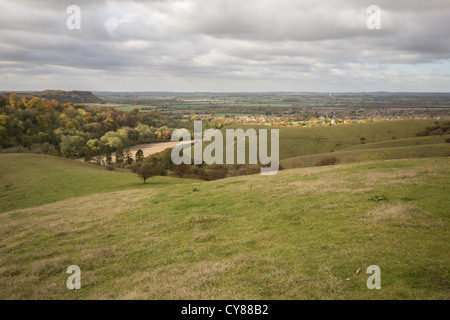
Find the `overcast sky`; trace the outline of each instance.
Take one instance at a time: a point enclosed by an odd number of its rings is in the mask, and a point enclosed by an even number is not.
[[[450,5],[449,0],[260,0],[193,0],[123,1],[51,0],[47,1],[25,0],[0,0],[0,90],[36,90],[51,89],[105,91],[195,91],[199,92],[286,91],[346,91],[450,91]],[[381,30],[369,30],[366,25],[368,5],[377,4],[381,9]],[[69,5],[78,5],[81,9],[81,30],[69,30],[65,24],[69,15],[66,11]]]

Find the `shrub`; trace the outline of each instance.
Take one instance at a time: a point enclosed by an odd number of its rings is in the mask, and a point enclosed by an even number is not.
[[[42,154],[55,155],[53,156],[59,155],[59,153],[55,147],[55,146],[47,142],[45,142],[41,144],[33,144],[30,148],[30,152],[33,153]]]
[[[14,185],[11,183],[7,183],[9,184],[4,185],[4,188],[7,190]]]
[[[206,172],[205,169],[201,169],[198,171],[198,175],[197,175],[199,179],[203,180],[207,180]]]
[[[224,178],[227,176],[228,169],[226,166],[220,165],[214,165],[209,168],[210,169],[205,170],[206,180],[210,181]]]
[[[375,202],[387,200],[386,196],[382,195],[373,195],[369,197],[368,200],[373,201],[377,201]]]
[[[338,159],[335,157],[326,157],[316,162],[315,166],[320,166],[335,165],[337,162],[338,164]]]
[[[130,169],[131,169],[133,173],[137,173],[139,169],[141,166],[141,162],[137,162],[133,163],[130,167]]]
[[[141,166],[140,167],[137,173],[143,180],[143,181],[145,185],[146,180],[151,177],[155,175],[155,165],[154,165],[150,163],[146,163]]]
[[[27,151],[23,146],[13,146],[15,147],[11,147],[2,149],[1,153],[23,153]]]
[[[189,176],[187,175],[191,174],[192,170],[191,166],[187,164],[182,163],[178,165],[174,165],[172,168],[172,174],[173,176],[184,177]]]

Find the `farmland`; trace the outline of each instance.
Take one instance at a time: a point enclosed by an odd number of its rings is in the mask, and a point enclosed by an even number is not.
[[[285,119],[311,117],[337,117],[361,119],[398,117],[405,119],[423,118],[441,116],[449,116],[450,98],[449,94],[405,93],[394,94],[381,92],[375,93],[270,93],[152,93],[108,93],[98,92],[97,94],[103,101],[103,105],[112,107],[122,110],[130,111],[137,108],[143,111],[153,110],[174,116],[186,116],[191,117],[197,114],[209,115],[214,118],[244,116],[273,115]]]

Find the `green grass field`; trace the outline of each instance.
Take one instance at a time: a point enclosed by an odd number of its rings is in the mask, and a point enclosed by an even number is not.
[[[245,130],[252,128],[258,131],[260,129],[280,129],[280,159],[286,159],[299,156],[324,153],[341,150],[347,150],[347,148],[370,143],[392,141],[399,139],[417,138],[417,133],[422,131],[427,127],[435,126],[436,120],[395,120],[393,121],[376,121],[367,123],[330,126],[322,126],[306,128],[284,127],[278,128],[259,125],[245,125],[239,124],[228,126],[224,129],[232,129],[241,128]],[[394,142],[396,147],[412,145],[403,139],[402,142]],[[443,143],[445,139],[438,138],[435,140],[427,140],[428,144],[432,143]],[[438,121],[438,124],[442,125],[448,121]],[[430,139],[433,137],[425,137]]]
[[[394,146],[397,145],[402,145],[403,140],[408,140],[403,138],[391,147],[380,147],[380,145],[384,145],[386,143],[375,143],[367,145],[363,148],[359,146],[351,147],[340,151],[302,156],[290,158],[280,161],[282,167],[286,169],[293,168],[298,168],[315,166],[323,159],[332,158],[336,159],[337,163],[345,163],[362,161],[375,160],[402,159],[413,158],[446,157],[450,156],[450,143],[433,143],[420,145],[404,146]],[[436,142],[441,139],[435,139]]]
[[[209,182],[193,181],[163,177],[151,178],[145,187],[135,174],[124,172],[111,172],[71,160],[28,154],[0,155],[0,177],[2,184],[13,183],[12,188],[0,190],[0,299],[102,299],[107,298],[140,299],[450,299],[449,252],[450,159],[441,158],[370,161],[319,167],[284,170],[273,176],[245,176]],[[381,290],[367,290],[365,268],[377,264],[381,269]],[[71,291],[66,288],[67,267],[74,264],[81,268],[81,290]]]
[[[393,121],[378,121],[366,123],[335,126],[322,126],[305,128],[285,127],[280,128],[257,125],[237,124],[225,127],[222,131],[224,139],[224,150],[225,150],[226,129],[255,129],[258,135],[259,129],[279,129],[279,155],[282,168],[297,168],[315,166],[317,162],[324,158],[335,157],[339,163],[355,162],[359,161],[435,157],[443,157],[450,156],[450,144],[445,142],[450,135],[417,137],[417,133],[424,131],[426,127],[431,127],[437,125],[435,120],[397,120]],[[248,139],[246,139],[246,163],[248,163],[248,152],[249,146]],[[437,124],[443,125],[447,121],[441,121]],[[204,142],[203,147],[207,146],[208,142]],[[269,140],[269,151],[272,146]],[[224,161],[226,156],[224,151]]]
[[[103,168],[60,157],[50,157],[43,155],[21,154],[0,154],[0,212],[40,205],[69,198],[96,193],[103,193],[138,188],[146,188],[135,174],[131,174],[128,170],[111,172]],[[189,180],[166,177],[154,177],[152,184],[152,188],[170,185],[174,183],[189,183]],[[7,191],[3,186],[7,184],[14,184]]]

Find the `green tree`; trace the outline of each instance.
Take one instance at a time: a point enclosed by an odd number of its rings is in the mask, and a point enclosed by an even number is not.
[[[125,138],[118,133],[113,131],[109,131],[100,139],[102,143],[108,146],[113,150],[122,148],[125,144],[123,140]]]
[[[155,175],[155,165],[151,163],[145,163],[141,165],[137,172],[138,176],[142,178],[145,185],[147,179]]]
[[[112,156],[111,152],[108,151],[106,155],[106,164],[108,165],[112,163]]]
[[[134,160],[131,153],[130,153],[128,149],[125,155],[125,160],[126,164],[130,165],[131,164],[135,161]]]
[[[9,141],[8,132],[6,128],[2,126],[0,126],[0,147],[7,148],[5,147],[9,147]]]
[[[136,162],[142,162],[144,158],[144,154],[142,150],[140,149],[136,152],[135,157]]]
[[[79,136],[63,136],[62,139],[60,146],[61,151],[64,156],[69,157],[77,157],[81,155],[82,155],[84,147],[85,147],[85,141],[83,137]]]
[[[116,163],[123,163],[124,161],[124,154],[122,150],[120,149],[118,149],[115,154],[116,159]]]

